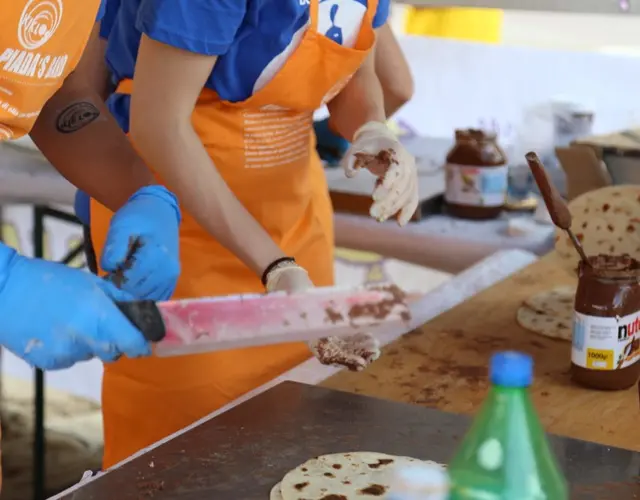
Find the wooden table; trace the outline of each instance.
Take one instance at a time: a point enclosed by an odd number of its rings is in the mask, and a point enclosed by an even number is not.
[[[536,378],[531,393],[543,424],[548,432],[578,439],[640,451],[640,432],[637,388],[615,392],[593,391],[576,386],[569,380],[570,343],[548,339],[523,329],[516,323],[516,311],[524,299],[537,292],[576,280],[559,266],[553,253],[445,313],[386,347],[381,358],[363,373],[340,372],[323,383],[325,387],[374,396],[400,402],[407,402],[463,414],[475,414],[484,398],[488,384],[487,369],[491,354],[500,350],[516,350],[529,353],[534,357]]]

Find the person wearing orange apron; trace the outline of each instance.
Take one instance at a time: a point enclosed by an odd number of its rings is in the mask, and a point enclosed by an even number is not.
[[[145,244],[143,252],[151,262],[160,254],[165,272],[149,277],[149,269],[132,262],[125,274],[128,292],[91,274],[57,263],[21,256],[13,248],[0,244],[0,344],[35,367],[43,369],[62,369],[95,356],[109,363],[123,354],[133,357],[151,354],[150,345],[114,304],[113,300],[131,300],[131,291],[143,293],[150,288],[171,294],[180,264],[177,257],[179,212],[175,197],[165,187],[153,184],[153,176],[136,154],[98,96],[92,89],[91,74],[98,41],[99,22],[105,6],[100,0],[8,0],[0,5],[0,143],[16,139],[28,134],[57,170],[69,180],[117,212],[107,238],[114,264],[125,256],[130,236],[140,236]],[[104,267],[114,269],[106,258]]]
[[[417,177],[414,160],[386,127],[382,92],[373,67],[375,28],[385,23],[390,0],[248,0],[233,2],[223,0],[133,0],[122,2],[108,36],[106,60],[119,86],[108,100],[109,108],[157,176],[178,195],[184,211],[180,243],[182,271],[174,297],[181,298],[279,290],[297,290],[333,284],[333,217],[325,176],[315,149],[312,121],[313,110],[327,103],[336,130],[353,143],[343,162],[347,176],[353,176],[360,167],[380,172],[371,212],[380,221],[397,215],[398,223],[405,224],[417,207]],[[309,346],[292,344],[169,358],[124,359],[105,367],[102,397],[105,437],[103,468],[107,468],[310,358]],[[328,338],[311,345],[311,352],[322,362],[362,369],[380,354],[372,336],[362,334],[344,339]],[[90,218],[94,247],[101,254],[112,213],[93,199]]]
[[[0,312],[2,319],[0,343],[31,364],[43,369],[60,369],[96,356],[109,362],[124,354],[134,357],[151,354],[150,345],[114,304],[113,300],[130,300],[133,293],[139,298],[161,298],[172,293],[179,269],[178,250],[178,227],[180,215],[175,196],[164,187],[155,183],[153,176],[135,152],[92,88],[92,75],[96,50],[99,45],[99,24],[105,5],[99,0],[15,0],[3,3],[0,9],[0,141],[14,140],[28,134],[56,169],[69,180],[117,212],[107,238],[109,250],[103,262],[104,269],[114,271],[127,255],[130,237],[140,237],[143,244],[140,253],[147,263],[131,262],[123,277],[124,289],[119,291],[114,284],[63,265],[19,256],[15,250],[0,244]],[[158,275],[149,264],[160,260],[163,270]]]

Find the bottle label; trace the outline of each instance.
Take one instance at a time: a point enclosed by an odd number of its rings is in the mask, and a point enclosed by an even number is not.
[[[508,165],[488,168],[482,167],[466,166],[448,163],[445,167],[446,177],[446,185],[445,198],[447,202],[463,205],[483,207],[496,207],[504,204],[508,185]]]
[[[624,368],[633,364],[640,359],[640,311],[623,317],[597,317],[575,312],[574,316],[572,342],[572,362],[581,367],[594,370],[614,370]]]

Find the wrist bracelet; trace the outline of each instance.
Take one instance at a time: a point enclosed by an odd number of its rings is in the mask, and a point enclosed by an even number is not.
[[[295,258],[291,257],[284,257],[277,259],[267,266],[263,273],[261,277],[261,281],[263,286],[267,286],[268,277],[271,272],[279,266],[284,263],[289,263],[296,264]]]

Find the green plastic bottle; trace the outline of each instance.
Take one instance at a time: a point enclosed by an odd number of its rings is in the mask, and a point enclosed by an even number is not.
[[[533,362],[530,356],[516,352],[501,352],[492,356],[490,372],[491,389],[472,425],[449,466],[451,486],[448,500],[565,500],[569,498],[567,483],[552,452],[528,392],[533,376]]]

